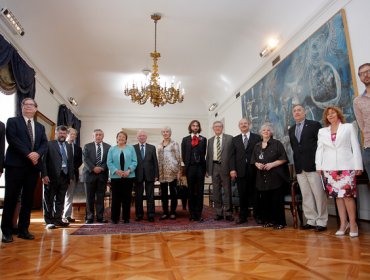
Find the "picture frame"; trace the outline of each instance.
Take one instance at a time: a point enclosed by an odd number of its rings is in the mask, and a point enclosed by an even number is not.
[[[45,131],[48,141],[53,140],[54,140],[55,136],[55,132],[56,124],[43,114],[41,112],[37,111],[35,115],[35,120],[41,124],[45,127]]]

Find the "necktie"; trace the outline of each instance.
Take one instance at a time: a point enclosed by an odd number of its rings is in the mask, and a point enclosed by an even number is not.
[[[191,141],[192,147],[193,147],[197,146],[199,142],[199,140],[197,136],[195,134],[192,138],[192,143]]]
[[[216,145],[217,149],[217,161],[221,161],[221,147],[220,138],[218,135],[217,137]]]
[[[31,140],[32,150],[34,149],[34,140],[32,126],[30,118],[27,122],[27,126],[29,134]]]
[[[141,144],[141,150],[140,148],[141,154],[142,159],[144,159],[145,155],[144,148],[144,144]]]
[[[247,149],[248,143],[249,140],[247,135],[245,133],[243,143],[244,144],[244,148]]]
[[[68,173],[67,164],[67,157],[63,143],[61,141],[60,146],[60,150],[62,157],[62,170],[64,174],[67,174]]]
[[[296,126],[295,135],[298,141],[299,143],[300,141],[301,135],[302,129],[301,131],[301,126],[302,124],[301,123],[297,123]]]
[[[126,170],[124,169],[125,161],[125,160],[123,151],[121,151],[120,158],[120,166],[122,171]]]
[[[96,145],[99,147],[97,148],[96,161],[96,166],[101,166],[101,145],[100,143]]]

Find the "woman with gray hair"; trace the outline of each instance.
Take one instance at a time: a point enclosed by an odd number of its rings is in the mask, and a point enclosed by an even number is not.
[[[172,133],[170,127],[164,127],[161,131],[163,138],[162,142],[158,145],[157,149],[157,153],[159,172],[159,177],[161,192],[161,199],[163,211],[163,214],[160,218],[160,220],[171,219],[176,219],[177,197],[176,188],[177,182],[180,178],[181,174],[181,164],[180,149],[178,143],[170,139]],[[169,214],[168,206],[168,185],[170,190],[171,204],[171,210]]]
[[[284,188],[289,182],[289,172],[287,164],[287,156],[284,147],[280,141],[273,139],[273,128],[271,123],[264,123],[259,131],[262,137],[262,141],[256,144],[252,154],[251,163],[255,165],[257,169],[256,178],[256,187],[260,196],[260,201],[261,217],[265,227],[274,227],[274,229],[283,229],[286,225],[284,209]]]

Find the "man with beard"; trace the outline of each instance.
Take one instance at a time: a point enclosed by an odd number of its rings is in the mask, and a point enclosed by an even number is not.
[[[190,214],[189,221],[202,221],[203,200],[204,186],[204,178],[206,171],[206,159],[205,161],[207,143],[207,139],[200,135],[201,129],[200,121],[192,120],[188,126],[189,136],[184,137],[181,144],[182,158],[185,165],[185,174],[186,174],[189,192],[189,210]]]
[[[359,67],[358,74],[361,81],[366,87],[364,93],[358,96],[354,99],[353,103],[355,114],[358,124],[360,128],[363,133],[364,141],[364,145],[363,156],[362,156],[365,168],[367,173],[370,181],[370,63],[365,63]]]
[[[42,178],[44,185],[44,202],[43,200],[44,218],[47,229],[54,229],[57,225],[62,227],[70,225],[68,223],[63,221],[62,218],[64,206],[65,195],[69,185],[72,181],[74,177],[73,160],[73,154],[71,144],[66,143],[67,133],[67,127],[63,126],[58,126],[56,129],[56,136],[57,140],[52,140],[48,142],[48,148],[43,160]]]

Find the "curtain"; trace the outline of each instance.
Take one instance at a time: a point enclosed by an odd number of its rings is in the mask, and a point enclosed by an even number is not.
[[[9,64],[16,84],[17,98],[16,114],[21,116],[21,103],[24,98],[35,98],[35,73],[34,69],[29,66],[21,57],[13,46],[6,41],[4,37],[0,33],[0,68],[1,68]]]
[[[79,147],[80,145],[80,134],[81,122],[72,112],[65,104],[63,104],[59,106],[57,125],[64,125],[68,127],[71,127],[77,130],[78,134],[76,139],[76,143]]]

